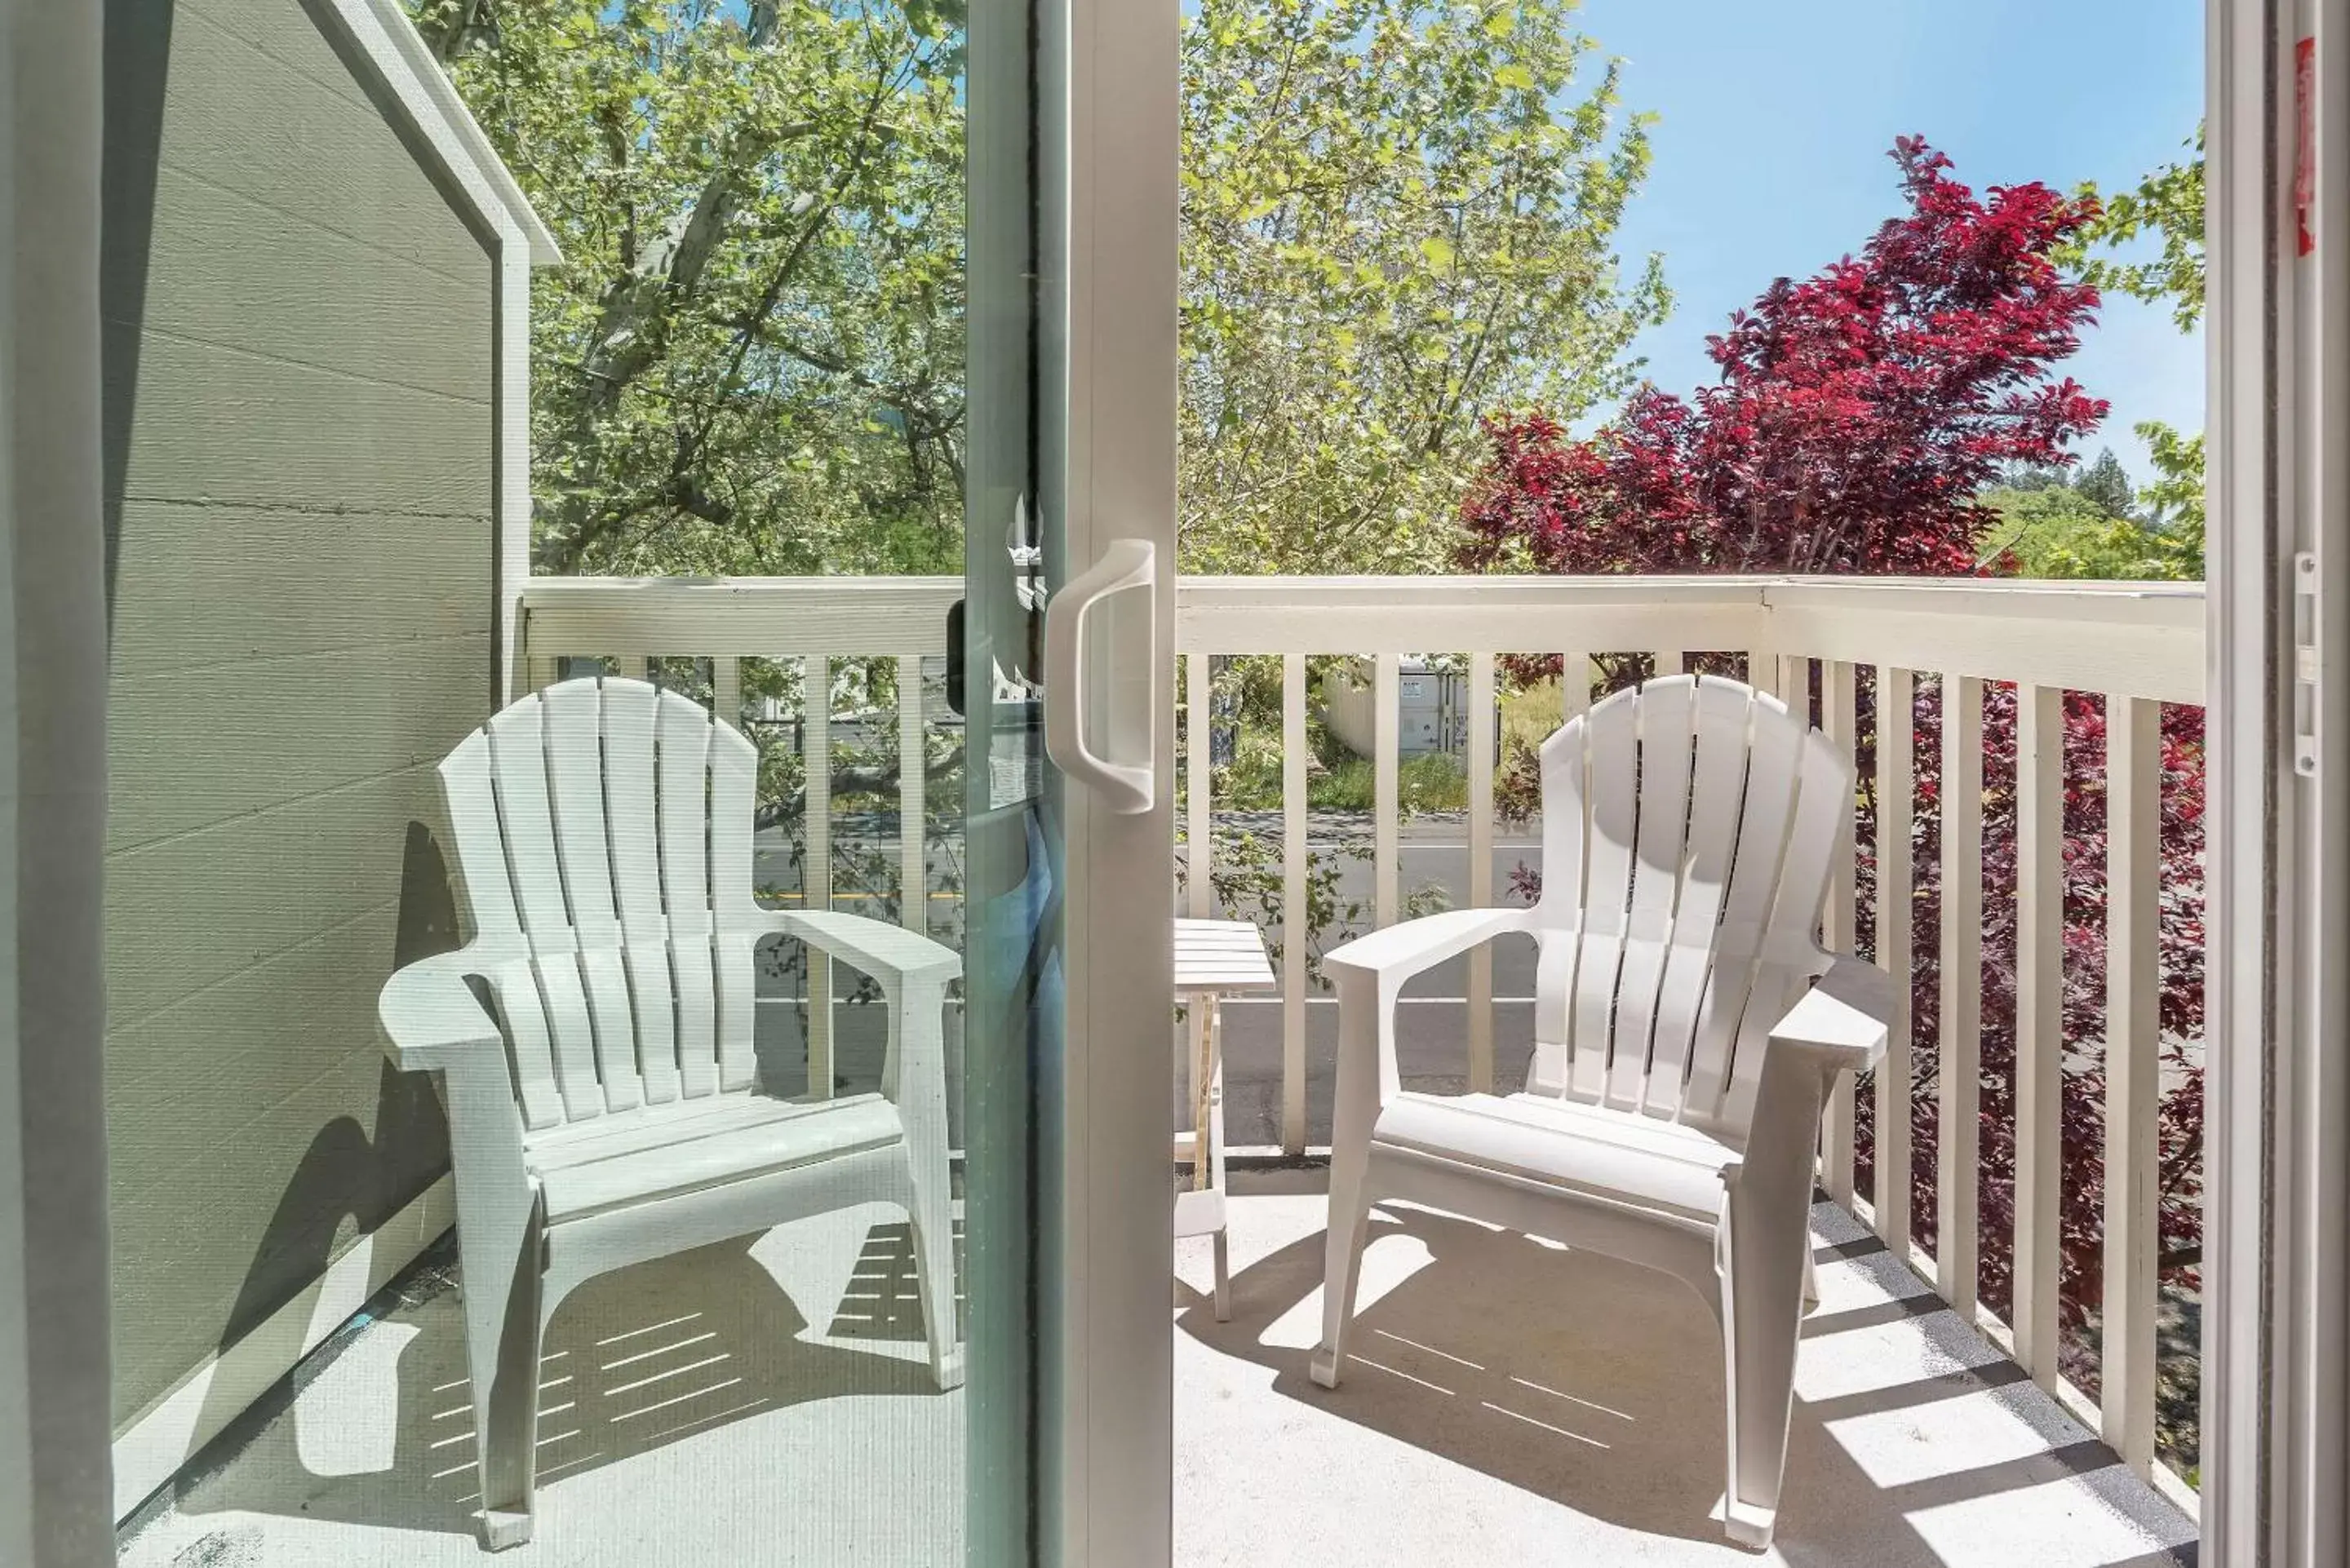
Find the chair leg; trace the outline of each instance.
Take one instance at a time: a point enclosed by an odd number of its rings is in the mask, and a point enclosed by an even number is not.
[[[1345,1355],[1345,1341],[1354,1315],[1354,1301],[1366,1240],[1370,1200],[1367,1179],[1367,1140],[1337,1152],[1332,1162],[1326,1245],[1323,1336],[1308,1367],[1313,1383],[1326,1388],[1336,1388]]]
[[[1215,1321],[1220,1323],[1230,1322],[1231,1316],[1229,1248],[1227,1230],[1219,1229],[1212,1235],[1213,1285],[1212,1309]]]
[[[1222,1044],[1220,996],[1205,998],[1208,1022],[1207,1075],[1208,1100],[1206,1162],[1210,1186],[1226,1199],[1226,1223],[1213,1233],[1213,1317],[1219,1324],[1231,1321],[1229,1248],[1229,1199],[1224,1144]]]
[[[937,1387],[943,1392],[960,1386],[964,1380],[963,1350],[959,1341],[953,1265],[953,1241],[951,1199],[943,1160],[926,1170],[919,1159],[911,1179],[912,1200],[909,1206],[919,1293],[929,1346],[931,1369]]]
[[[1370,1200],[1368,1165],[1372,1133],[1380,1106],[1379,1000],[1376,983],[1364,977],[1342,975],[1339,981],[1339,1048],[1334,1095],[1333,1143],[1326,1241],[1323,1335],[1308,1368],[1313,1381],[1326,1389],[1337,1386],[1365,1242]]]
[[[1783,1475],[1809,1251],[1802,1210],[1794,1212],[1795,1239],[1787,1234],[1789,1217],[1733,1201],[1728,1207],[1722,1242],[1721,1302],[1727,1401],[1727,1482],[1724,1503],[1725,1531],[1732,1541],[1761,1551],[1771,1544]],[[1794,1239],[1806,1242],[1801,1263],[1794,1249]]]
[[[541,1366],[541,1226],[534,1211],[519,1224],[460,1226],[461,1286],[466,1320],[484,1542],[493,1551],[526,1542],[533,1534],[536,1472],[536,1434]]]

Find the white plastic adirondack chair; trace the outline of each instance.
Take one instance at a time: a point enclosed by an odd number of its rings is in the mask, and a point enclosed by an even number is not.
[[[1810,1293],[1807,1220],[1822,1106],[1837,1073],[1869,1068],[1882,1054],[1892,998],[1888,978],[1873,965],[1826,952],[1814,940],[1841,815],[1853,806],[1851,771],[1774,697],[1728,680],[1679,676],[1612,695],[1544,745],[1544,883],[1532,909],[1450,911],[1374,932],[1328,955],[1342,1009],[1322,1340],[1310,1373],[1325,1387],[1339,1378],[1370,1202],[1400,1197],[1672,1272],[1704,1294],[1721,1322],[1729,1397],[1726,1530],[1735,1542],[1768,1546],[1780,1492],[1803,1300]],[[1528,1093],[1432,1096],[1400,1090],[1393,1031],[1397,997],[1409,977],[1506,931],[1538,940],[1536,1053]]]
[[[568,1291],[605,1272],[868,1200],[901,1204],[910,1214],[932,1373],[941,1389],[962,1381],[953,1293],[941,1024],[945,988],[961,966],[952,950],[896,925],[835,913],[768,911],[753,901],[751,876],[754,750],[741,734],[685,697],[634,680],[570,680],[515,703],[463,742],[439,768],[448,826],[474,935],[466,948],[401,969],[384,987],[378,1012],[388,1051],[401,1068],[439,1073],[450,1117],[463,1287],[485,1540],[494,1549],[530,1538],[541,1331]],[[754,949],[764,938],[794,935],[879,981],[889,1013],[881,1092],[795,1103],[757,1093],[753,1050]],[[477,1000],[473,979],[485,982],[494,1012]]]

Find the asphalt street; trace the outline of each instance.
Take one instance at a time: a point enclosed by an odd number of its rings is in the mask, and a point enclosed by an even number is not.
[[[1226,1135],[1231,1147],[1277,1145],[1280,1140],[1283,1011],[1278,993],[1232,997],[1225,1002]],[[1466,957],[1438,966],[1408,985],[1399,1017],[1399,1049],[1404,1076],[1414,1087],[1457,1091],[1466,1087]],[[892,814],[860,814],[834,819],[835,908],[882,913],[879,894],[896,893],[897,822]],[[1529,939],[1507,937],[1493,946],[1494,1033],[1497,1085],[1505,1092],[1522,1085],[1532,1044],[1534,949]],[[1435,817],[1406,825],[1399,848],[1399,884],[1406,892],[1433,888],[1455,909],[1468,903],[1469,854],[1464,826],[1457,820]],[[771,1084],[788,1093],[806,1082],[806,1054],[795,1007],[795,980],[764,979],[759,1051]],[[1337,1023],[1335,998],[1311,986],[1305,1006],[1307,1143],[1327,1144]],[[1367,820],[1317,816],[1309,841],[1316,854],[1341,854],[1345,843],[1362,843],[1365,856],[1342,857],[1336,890],[1339,905],[1373,901]],[[879,1077],[879,1010],[844,1005],[836,1030],[836,1068],[843,1087],[859,1087]],[[789,908],[798,901],[800,878],[781,829],[756,835],[755,872],[763,895]],[[1492,877],[1497,898],[1508,903],[1512,874],[1520,864],[1538,861],[1538,840],[1523,827],[1497,836]],[[949,884],[950,864],[933,849],[931,878],[936,935],[948,936],[956,896]],[[1186,1116],[1180,1048],[1170,1072],[1170,1115]],[[1218,831],[1278,832],[1278,822],[1219,817]],[[950,1039],[950,1104],[960,1102],[960,1042]],[[870,886],[857,886],[852,869],[868,859],[880,862]],[[1326,949],[1348,934],[1336,929],[1322,936]],[[1266,929],[1269,941],[1281,937],[1276,920]]]

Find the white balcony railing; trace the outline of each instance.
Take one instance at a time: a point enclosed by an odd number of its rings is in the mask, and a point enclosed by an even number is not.
[[[1187,735],[1209,732],[1213,669],[1232,657],[1281,661],[1281,929],[1305,929],[1308,889],[1307,658],[1350,654],[1369,661],[1375,723],[1370,866],[1373,922],[1391,922],[1401,909],[1398,680],[1405,657],[1448,656],[1465,672],[1468,902],[1494,902],[1496,667],[1503,656],[1564,655],[1564,711],[1588,704],[1594,671],[1630,653],[1668,672],[1701,655],[1814,710],[1830,738],[1852,756],[1865,724],[1876,733],[1875,930],[1859,929],[1858,855],[1846,854],[1823,917],[1831,946],[1908,953],[1915,893],[1927,882],[1939,892],[1938,1068],[1930,1085],[1915,1081],[1907,990],[1887,1064],[1867,1085],[1865,1119],[1849,1085],[1832,1106],[1821,1180],[1963,1314],[1971,1315],[2129,1461],[2191,1510],[2193,1497],[2157,1458],[2158,1173],[2161,707],[2204,701],[2203,593],[2199,586],[1796,578],[1190,578],[1179,584],[1176,635]],[[722,712],[741,712],[743,660],[897,660],[899,692],[920,692],[945,655],[946,610],[963,592],[960,578],[686,580],[538,579],[525,591],[525,644],[534,682],[553,678],[557,656],[607,656],[632,671],[653,660],[692,659]],[[2065,692],[2101,695],[2105,732],[2103,1228],[2092,1401],[2067,1379],[2059,1332],[2064,1082],[2065,946]],[[1932,1128],[1978,1126],[1983,962],[1983,693],[1994,684],[2014,687],[2014,1155],[2009,1307],[2004,1322],[1977,1300],[1982,1240],[1976,1147],[1948,1137],[1911,1149],[1912,1100],[1930,1106]],[[1306,943],[1283,941],[1278,1139],[1285,1153],[1310,1153]],[[802,723],[806,897],[821,900],[830,887],[829,704],[815,703]],[[918,700],[899,711],[900,889],[925,889],[923,733],[938,717]],[[1911,720],[1921,680],[1943,692],[1938,819],[1940,861],[1921,882],[1910,851],[1918,795]],[[1482,1090],[1495,1083],[1492,955],[1481,951],[1466,977],[1467,1084]],[[1211,747],[1194,743],[1184,757],[1183,830],[1194,865],[1217,838]],[[810,975],[811,1079],[828,1080],[829,980]],[[1933,1160],[1932,1253],[1912,1241],[1912,1160]],[[1858,1189],[1856,1123],[1874,1128],[1866,1189]],[[1185,895],[1195,913],[1211,910],[1209,877],[1190,877]]]

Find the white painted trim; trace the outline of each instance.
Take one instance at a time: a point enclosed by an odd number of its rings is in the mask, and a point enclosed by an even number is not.
[[[499,664],[485,693],[485,714],[525,688],[520,596],[528,576],[531,521],[529,393],[529,269],[561,261],[560,251],[396,0],[327,0],[355,48],[406,117],[412,130],[490,245],[494,270],[494,343],[496,541],[494,582]]]
[[[523,597],[531,577],[532,493],[530,401],[530,268],[510,239],[502,248],[496,269],[498,294],[494,314],[495,336],[497,536],[494,571],[499,667],[493,673],[492,711],[528,691]]]
[[[2285,1515],[2270,1560],[2288,1564],[2336,1564],[2350,1557],[2350,1499],[2342,1483],[2350,1461],[2350,1419],[2340,1396],[2350,1376],[2350,1246],[2340,1220],[2350,1195],[2350,1000],[2340,981],[2340,955],[2350,943],[2350,738],[2341,654],[2350,634],[2350,455],[2343,438],[2350,402],[2350,18],[2337,0],[2293,0],[2268,56],[2279,101],[2270,120],[2280,148],[2276,235],[2282,275],[2273,282],[2276,518],[2261,576],[2272,626],[2272,700],[2284,693],[2291,666],[2275,658],[2291,639],[2290,560],[2299,551],[2314,556],[2319,585],[2316,633],[2323,690],[2314,777],[2293,772],[2290,708],[2262,757],[2277,804],[2275,1102],[2285,1109],[2270,1131],[2276,1146],[2270,1162],[2287,1189],[2272,1197],[2272,1212],[2282,1215],[2273,1241],[2270,1388],[2289,1410],[2271,1481]],[[2296,138],[2294,44],[2313,40],[2315,89],[2311,129],[2313,254],[2298,255],[2293,193]]]
[[[386,37],[406,66],[421,97],[401,96],[420,122],[427,106],[495,193],[498,202],[527,237],[533,265],[556,265],[563,260],[559,246],[505,165],[397,0],[367,0]]]
[[[114,1442],[114,1513],[119,1523],[169,1481],[237,1416],[290,1373],[454,1223],[453,1184],[446,1174],[383,1225],[362,1236],[317,1279],[235,1343],[201,1363],[119,1432]]]
[[[1172,1326],[1166,1283],[1173,1223],[1165,1162],[1140,1153],[1166,1147],[1168,1035],[1161,1004],[1172,989],[1173,703],[1162,698],[1097,714],[1147,723],[1157,803],[1147,814],[1118,815],[1075,784],[1064,789],[1066,1014],[1059,1186],[1062,1267],[1044,1289],[1059,1293],[1061,1334],[1045,1368],[1044,1397],[1056,1407],[1058,1441],[1043,1474],[1046,1562],[1079,1568],[1166,1568],[1172,1549]],[[1149,599],[1126,594],[1107,646],[1118,670],[1154,699],[1175,689],[1179,7],[1063,1],[1043,6],[1045,57],[1040,70],[1041,339],[1049,344],[1066,328],[1066,365],[1043,364],[1045,452],[1063,454],[1062,546],[1052,578],[1069,582],[1121,537],[1149,541],[1162,564]]]
[[[2350,1362],[2350,1252],[2339,1220],[2350,1189],[2350,1024],[2339,977],[2350,888],[2344,853],[2350,769],[2341,667],[2350,539],[2350,457],[2341,438],[2350,373],[2350,20],[2334,0],[2209,0],[2209,497],[2211,607],[2210,849],[2206,1312],[2202,1476],[2207,1562],[2334,1568],[2350,1549],[2350,1508],[2341,1480],[2350,1455],[2350,1417],[2339,1396]],[[2319,638],[2332,657],[2316,780],[2297,778],[2292,762],[2291,557],[2301,550],[2318,556],[2325,601]],[[2308,36],[2315,47],[2314,254],[2297,255],[2295,41]]]
[[[347,39],[374,71],[378,83],[400,109],[443,177],[453,187],[478,226],[504,242],[518,243],[540,264],[560,261],[560,254],[512,176],[463,105],[396,0],[323,0],[343,26]]]

